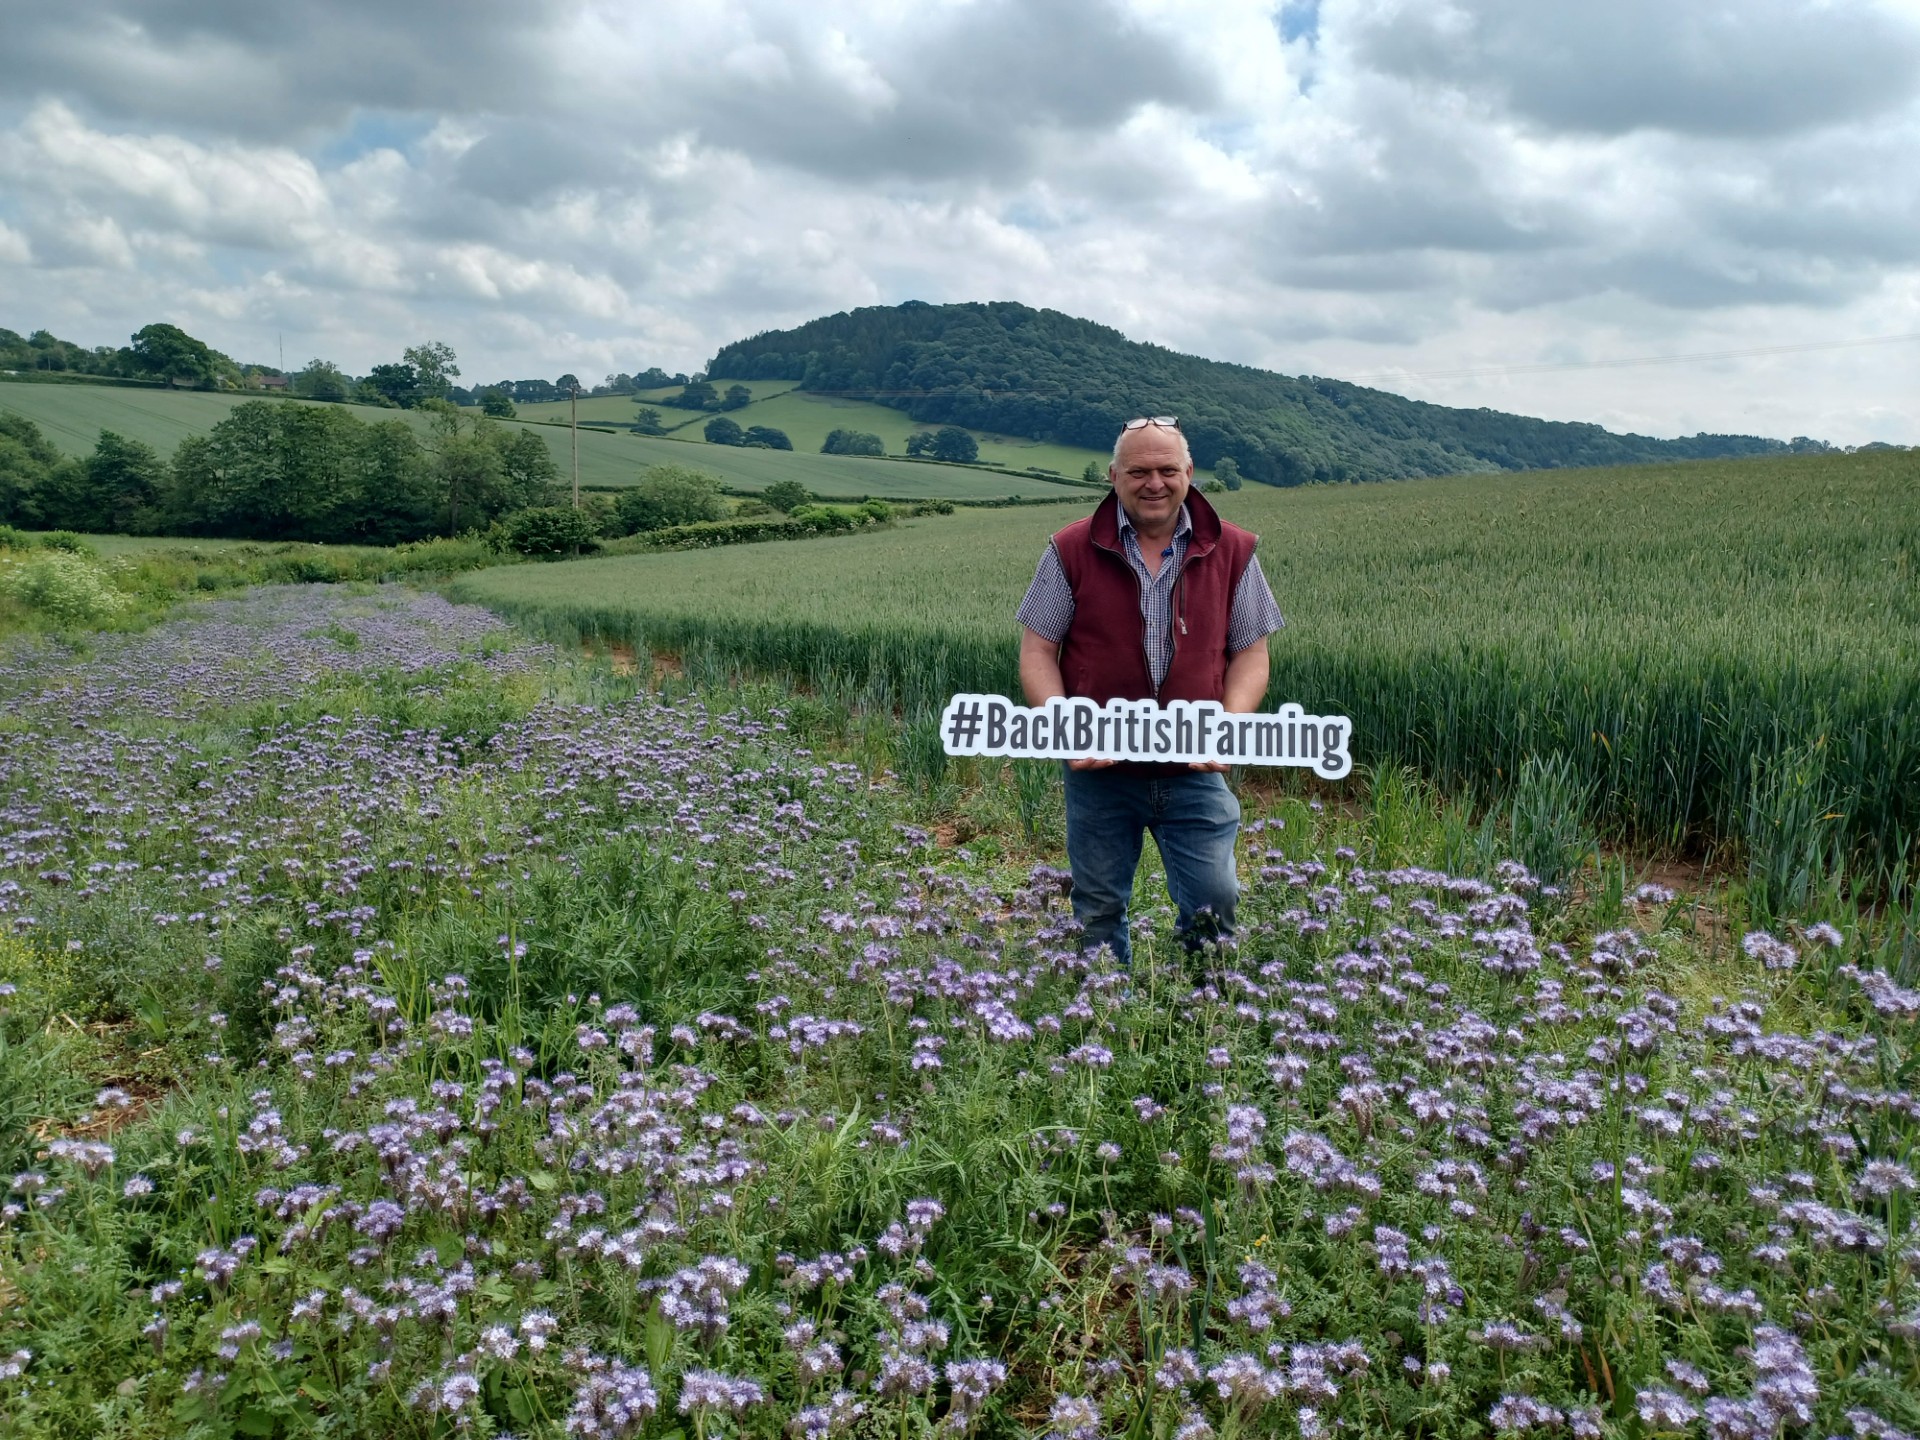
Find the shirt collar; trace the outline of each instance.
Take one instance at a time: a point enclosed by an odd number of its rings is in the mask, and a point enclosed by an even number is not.
[[[1192,525],[1188,505],[1183,501],[1178,514],[1172,540],[1191,535]],[[1124,506],[1116,505],[1120,535],[1123,541],[1132,533],[1135,545],[1139,544],[1136,528]]]

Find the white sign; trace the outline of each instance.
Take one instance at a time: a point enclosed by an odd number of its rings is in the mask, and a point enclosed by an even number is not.
[[[1039,707],[1022,706],[998,695],[957,694],[948,702],[940,726],[946,754],[1061,760],[1086,759],[1172,763],[1208,762],[1309,768],[1330,781],[1350,774],[1352,722],[1345,716],[1315,716],[1290,703],[1271,713],[1231,714],[1215,701],[1112,700],[1104,708],[1086,698],[1056,698]]]

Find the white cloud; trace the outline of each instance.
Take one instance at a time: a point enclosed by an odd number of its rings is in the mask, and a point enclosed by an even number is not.
[[[646,13],[604,0],[529,7],[484,0],[452,27],[433,9],[358,1],[271,17],[239,0],[87,0],[15,19],[0,64],[0,324],[110,341],[163,314],[241,356],[325,354],[361,370],[430,335],[453,342],[469,376],[697,367],[725,340],[829,311],[901,299],[1019,299],[1114,323],[1139,338],[1297,373],[1401,374],[1406,393],[1668,433],[1702,428],[1916,440],[1912,351],[1838,350],[1702,365],[1424,378],[1429,371],[1745,348],[1920,330],[1920,106],[1912,86],[1920,16],[1869,0],[1757,0],[1739,7],[1674,7],[1647,0],[1576,10],[1515,0],[1306,0],[942,0],[910,9],[888,0],[732,0]]]

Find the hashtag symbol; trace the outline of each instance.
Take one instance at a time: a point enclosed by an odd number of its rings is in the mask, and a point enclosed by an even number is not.
[[[950,744],[957,748],[970,745],[979,735],[983,718],[983,708],[980,702],[973,701],[956,705],[951,713],[948,734]]]

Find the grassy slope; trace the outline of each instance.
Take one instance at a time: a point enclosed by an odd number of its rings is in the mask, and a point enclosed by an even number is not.
[[[889,455],[903,455],[909,436],[932,427],[916,424],[904,412],[871,402],[799,393],[796,382],[784,380],[723,381],[721,390],[734,383],[746,383],[756,396],[753,404],[727,414],[743,426],[763,424],[785,431],[799,452],[818,452],[830,430],[843,427],[880,435]],[[977,432],[982,462],[1011,468],[1042,467],[1068,478],[1078,478],[1089,460],[1106,464],[1106,454],[1089,449]],[[629,424],[638,405],[680,393],[677,388],[629,397],[598,397],[580,401],[581,422]],[[682,438],[699,440],[707,416],[662,407],[661,421]],[[565,421],[569,416],[566,402],[518,407],[521,418]]]
[[[631,485],[646,467],[660,463],[693,464],[714,472],[733,486],[756,491],[780,479],[796,479],[818,494],[833,497],[872,495],[905,498],[989,499],[1009,496],[1055,499],[1064,491],[1046,482],[956,467],[740,449],[694,443],[585,430],[580,433],[581,482],[591,488]],[[71,455],[87,454],[102,429],[110,429],[169,454],[183,438],[209,430],[237,406],[259,396],[84,386],[0,385],[0,407],[32,418],[55,444]],[[549,425],[532,426],[548,444],[564,477],[570,474],[571,457],[568,431]],[[425,426],[425,417],[372,407],[348,406],[359,419],[375,422],[400,418]]]
[[[1821,757],[1814,804],[1861,786],[1856,817],[1920,830],[1920,601],[1912,570],[1920,549],[1920,456],[1880,454],[1719,462],[1278,491],[1255,487],[1223,498],[1225,514],[1264,535],[1261,556],[1291,627],[1274,640],[1274,695],[1355,715],[1359,754],[1413,763],[1446,783],[1501,787],[1528,754],[1566,752],[1596,791],[1598,809],[1677,839],[1703,825],[1735,826],[1748,788],[1747,757],[1805,743]],[[707,643],[750,664],[783,664],[808,675],[880,673],[904,697],[935,702],[953,690],[1013,685],[1014,610],[1047,533],[1070,509],[934,517],[844,543],[850,563],[823,564],[812,545],[613,559],[573,567],[483,574],[462,582],[462,593],[521,613],[542,612],[566,627],[619,630],[666,648]]]
[[[682,386],[669,386],[664,388],[637,392],[630,396],[583,396],[579,402],[579,417],[582,423],[592,422],[625,426],[632,423],[636,409],[644,404],[660,409],[663,423],[671,428],[708,417],[694,412],[677,410],[664,404],[665,400],[681,393]],[[557,401],[517,405],[517,414],[521,419],[566,422],[569,417],[569,401]],[[745,384],[758,402],[782,394],[797,387],[798,382],[789,380],[752,380],[738,382],[730,381],[719,387],[723,391],[734,383]]]

